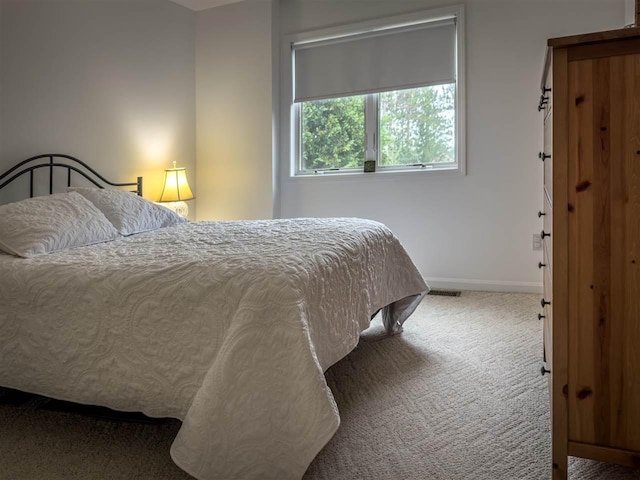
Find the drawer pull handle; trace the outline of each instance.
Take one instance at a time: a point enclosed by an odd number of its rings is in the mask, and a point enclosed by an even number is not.
[[[547,369],[543,366],[542,366],[540,370],[542,376],[543,376],[547,373],[551,373],[551,371]]]
[[[542,319],[546,318],[546,316],[539,313],[538,316],[538,320],[542,320]]]
[[[541,262],[538,263],[538,268],[540,269],[546,266],[547,265]]]
[[[546,215],[547,214],[541,211],[538,211],[538,216],[539,218]]]
[[[552,303],[548,301],[547,301],[543,298],[542,298],[540,303],[543,309],[546,305],[550,305]]]
[[[549,155],[544,152],[539,152],[538,157],[540,159],[544,162],[547,158],[551,158],[551,155]]]
[[[538,108],[538,112],[544,109],[547,104],[549,100],[549,98],[544,95],[547,91],[550,91],[550,89],[548,90],[545,88],[541,88],[542,93],[540,97]]]
[[[550,237],[551,235],[551,234],[546,232],[543,230],[542,229],[540,236],[543,241],[545,237]]]
[[[545,86],[546,87],[542,87],[541,90],[543,94],[549,92],[553,91],[552,90],[552,89]]]

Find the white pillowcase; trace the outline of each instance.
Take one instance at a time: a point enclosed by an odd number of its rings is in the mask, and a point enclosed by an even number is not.
[[[120,237],[118,232],[103,214],[90,202],[78,193],[63,193],[31,198],[0,206],[0,249],[8,253],[22,257],[30,257],[113,240]]]
[[[132,192],[110,189],[71,187],[67,190],[79,193],[95,205],[115,227],[120,234],[125,236],[183,223],[188,221],[169,209],[155,204],[143,198]]]

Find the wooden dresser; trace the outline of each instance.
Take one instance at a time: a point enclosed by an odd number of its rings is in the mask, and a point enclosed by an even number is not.
[[[640,467],[640,28],[625,29],[549,40],[542,83],[539,109],[544,119],[544,150],[538,154],[544,165],[544,205],[540,215],[542,222],[544,288],[540,317],[544,324],[544,363],[541,372],[548,375],[551,401],[553,479],[567,479],[567,455]]]

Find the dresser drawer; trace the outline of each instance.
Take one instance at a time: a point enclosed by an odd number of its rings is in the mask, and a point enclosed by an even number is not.
[[[542,263],[546,265],[545,269],[550,271],[553,266],[553,234],[552,230],[553,228],[553,211],[549,204],[549,200],[545,194],[544,202],[542,228],[540,235],[545,235],[542,241],[542,248],[544,251],[544,259]]]
[[[552,115],[552,101],[551,96],[549,91],[547,94],[548,98],[549,96],[549,100],[548,102],[545,106],[544,113],[544,119],[545,123],[551,123]]]
[[[553,103],[552,91],[546,91],[548,92],[544,93],[544,97],[546,97],[546,102],[544,106],[544,119],[545,123],[549,121],[550,123],[553,106],[552,101]],[[545,87],[546,88],[550,88],[548,82]]]
[[[552,335],[553,331],[553,294],[551,268],[544,268],[543,281],[544,281],[543,294],[543,299],[547,302],[552,302],[548,305],[546,305],[542,308],[543,322],[543,335],[545,358],[547,369],[551,370],[552,362],[552,351],[553,339]]]
[[[550,157],[544,159],[543,176],[543,181],[545,194],[552,203],[553,195],[553,177],[552,179],[553,171],[552,140],[553,141],[551,116],[545,121],[544,128],[544,144],[542,154],[547,155],[551,155]]]
[[[545,121],[549,118],[553,107],[552,75],[552,62],[550,62],[546,74],[543,85],[541,85],[541,96],[540,100],[542,103],[544,99],[544,115]]]
[[[553,212],[549,203],[549,199],[545,195],[544,202],[544,210],[543,223],[541,235],[544,233],[543,243],[544,259],[543,263],[547,265],[546,269],[550,270],[552,268],[553,260],[553,234],[552,230],[553,226]]]
[[[538,110],[543,112],[545,120],[549,115],[552,109],[553,101],[551,86],[553,82],[553,75],[552,71],[553,67],[550,56],[545,57],[545,73],[540,85],[540,96],[538,102]]]
[[[543,272],[543,278],[544,284],[549,286],[550,289],[552,286],[552,258],[550,253],[552,250],[551,246],[551,242],[546,242],[543,247],[543,257],[542,261],[539,265]],[[553,292],[550,290],[550,294]]]

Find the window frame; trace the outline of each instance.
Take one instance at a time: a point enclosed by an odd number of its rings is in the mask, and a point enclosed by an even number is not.
[[[311,170],[302,168],[303,157],[302,152],[303,143],[302,132],[302,103],[294,103],[295,133],[297,141],[295,146],[296,150],[294,155],[291,160],[295,163],[295,176],[302,176],[322,174],[350,173],[363,171],[363,167],[345,167],[338,170],[332,169]],[[364,130],[365,136],[364,140],[365,152],[365,159],[368,158],[369,151],[368,124],[370,120],[366,110],[369,108],[369,95],[362,95],[364,97],[364,115],[365,121]]]
[[[455,5],[447,7],[426,10],[418,12],[284,36],[281,52],[282,78],[282,87],[281,110],[285,114],[281,116],[281,151],[283,162],[283,171],[288,173],[289,178],[302,178],[341,175],[368,175],[411,172],[451,172],[466,175],[465,88],[465,74],[464,5]],[[453,17],[456,19],[456,33],[455,132],[455,152],[457,163],[453,165],[448,163],[440,167],[430,164],[423,166],[407,165],[379,166],[379,139],[372,139],[371,131],[375,131],[375,137],[380,134],[378,93],[365,95],[365,159],[376,159],[376,172],[365,172],[363,167],[334,170],[302,170],[302,141],[301,116],[302,104],[293,102],[294,82],[293,45],[301,43],[348,36],[360,33],[405,25],[423,23],[440,20]],[[375,115],[368,114],[371,108],[375,108]]]

